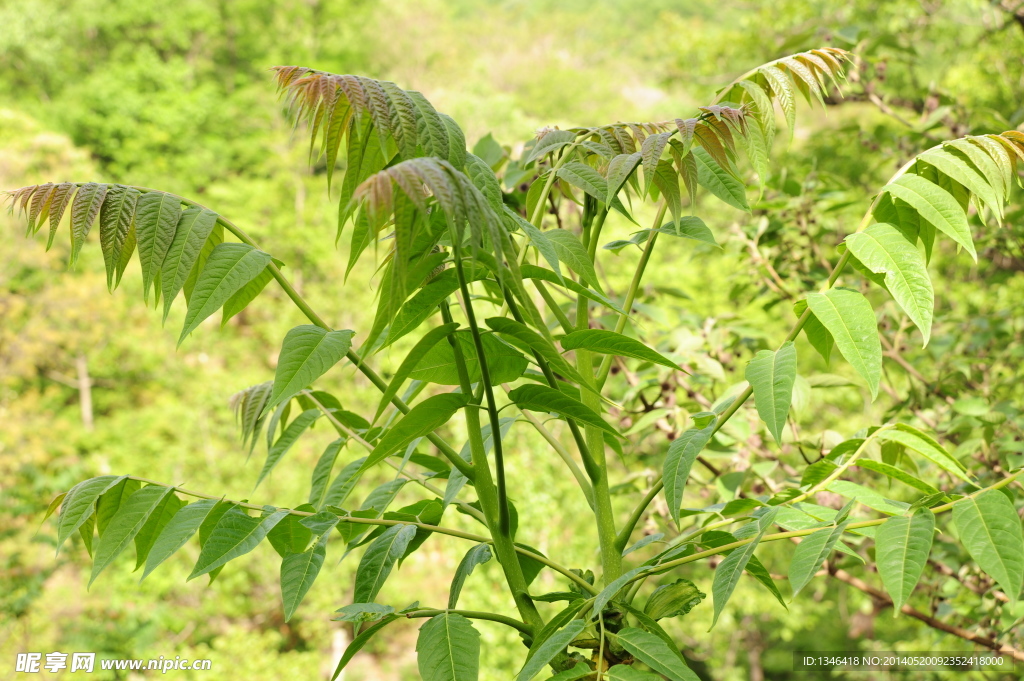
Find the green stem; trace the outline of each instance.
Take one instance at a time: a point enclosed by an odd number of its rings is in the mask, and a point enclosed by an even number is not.
[[[591,456],[586,441],[575,420],[568,417],[566,420],[578,449],[585,468],[592,480],[599,475],[598,467]],[[533,355],[538,365],[541,369],[550,387],[558,391],[557,380],[548,363],[540,353],[534,351]],[[506,291],[506,300],[510,311],[517,322],[524,323],[523,318],[515,302],[510,293]]]
[[[609,487],[607,464],[605,454],[604,431],[593,425],[585,424],[586,447],[593,465],[587,469],[592,479],[595,502],[595,514],[597,525],[604,582],[608,585],[622,574],[622,561],[621,550],[616,549],[616,531]],[[575,352],[577,369],[594,390],[588,390],[581,387],[581,402],[600,415],[603,410],[601,400],[595,391],[593,357],[593,353],[578,348]],[[577,301],[576,327],[580,329],[589,329],[589,300],[581,294]],[[588,245],[590,235],[588,229],[584,233],[584,245]]]
[[[647,265],[653,252],[654,246],[658,236],[658,232],[652,231],[639,260],[624,301],[622,309],[625,313],[616,320],[615,333],[621,333],[625,327],[630,312],[640,287],[641,281]],[[609,373],[612,361],[612,355],[606,355],[603,359],[597,375],[597,387],[603,387]],[[663,202],[659,209],[655,219],[653,229],[660,227],[667,210],[667,202]]]
[[[608,208],[606,207],[599,211],[595,219],[591,228],[587,230],[590,234],[589,238],[588,251],[591,260],[596,262],[596,250],[605,221],[608,214]]]
[[[490,378],[489,366],[483,345],[462,263],[461,249],[453,234],[454,262],[459,286],[462,293],[464,309],[478,358],[478,363],[490,421],[495,464],[499,513],[499,531],[511,538],[510,515],[508,506],[503,451],[500,429],[500,419]]]
[[[533,636],[533,631],[523,623],[512,618],[489,612],[452,609],[426,609],[403,613],[406,618],[429,618],[448,613],[457,614],[467,618],[497,622],[517,630],[531,637]]]
[[[576,330],[572,323],[542,281],[533,278],[532,282],[553,314],[556,318],[565,333],[571,333]]]
[[[516,547],[509,532],[502,532],[500,518],[502,513],[498,494],[492,478],[484,444],[478,409],[470,407],[464,410],[469,437],[473,466],[476,472],[475,487],[496,554],[517,607],[525,622],[536,630],[543,626],[543,620],[528,593],[528,586],[516,553]],[[451,334],[449,341],[452,346],[462,392],[468,395],[473,394],[465,358],[457,338]],[[441,304],[442,318],[445,323],[451,323],[452,318],[450,309],[446,301]],[[496,447],[500,445],[500,429],[492,425],[492,441]],[[456,253],[456,259],[460,281],[464,279],[461,269],[461,257]],[[463,296],[468,300],[467,292],[463,290]]]
[[[594,510],[593,486],[585,474],[578,466],[572,456],[551,432],[529,411],[521,411],[523,415],[556,452],[570,470],[586,499],[590,508]]]

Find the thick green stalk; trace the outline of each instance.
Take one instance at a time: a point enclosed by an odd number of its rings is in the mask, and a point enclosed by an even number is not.
[[[503,448],[500,435],[500,420],[491,382],[488,362],[483,345],[462,263],[461,249],[453,236],[455,268],[461,292],[465,312],[477,355],[482,384],[487,402],[487,408],[490,422],[495,464],[499,512],[499,531],[510,536],[510,515],[508,506],[503,454]]]
[[[501,531],[501,510],[486,454],[478,411],[474,404],[464,409],[475,476],[474,484],[497,557],[518,610],[526,623],[535,630],[543,626],[543,620],[528,593],[528,586],[516,553],[516,548],[510,533]],[[448,339],[452,346],[462,392],[468,396],[473,394],[467,367],[461,346],[455,336],[451,335]],[[442,316],[444,323],[452,323],[452,316],[448,304],[445,300],[441,306]],[[492,425],[492,441],[496,447],[500,444],[500,429]]]
[[[594,465],[592,470],[587,470],[591,475],[594,489],[595,507],[604,583],[608,584],[622,574],[622,559],[621,550],[616,549],[616,531],[611,501],[605,452],[604,431],[592,425],[585,425],[586,445]],[[581,389],[581,400],[585,405],[599,414],[603,411],[601,400],[595,389],[593,360],[594,356],[590,351],[575,349],[577,369],[595,390]],[[589,300],[583,296],[578,296],[576,326],[580,329],[589,329]],[[584,245],[589,246],[589,229],[584,234]]]
[[[476,619],[496,622],[515,629],[531,637],[533,636],[533,631],[523,623],[517,620],[494,613],[479,611],[474,611],[455,609],[426,609],[405,613],[404,616],[408,618],[431,618],[439,615],[448,613],[460,615],[469,619]]]

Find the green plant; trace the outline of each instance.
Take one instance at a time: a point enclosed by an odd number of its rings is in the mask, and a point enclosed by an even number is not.
[[[49,247],[68,211],[73,265],[96,219],[109,288],[116,287],[137,247],[145,297],[167,313],[180,291],[188,303],[179,343],[220,308],[225,321],[245,308],[273,278],[310,321],[285,335],[274,380],[244,389],[233,399],[248,452],[265,433],[269,450],[257,487],[305,431],[322,419],[339,432],[312,472],[308,502],[291,508],[244,503],[126,475],[93,477],[53,500],[59,545],[78,532],[93,555],[92,581],[133,541],[143,578],[198,533],[201,550],[189,579],[218,571],[266,538],[280,555],[285,618],[289,618],[316,578],[332,537],[351,550],[366,545],[355,579],[353,602],[337,612],[358,631],[337,671],[379,631],[398,618],[426,618],[417,647],[424,679],[476,679],[480,645],[471,620],[490,620],[516,629],[529,649],[519,679],[533,678],[549,665],[559,678],[697,678],[660,620],[683,617],[706,597],[685,577],[645,590],[648,579],[721,554],[712,589],[715,622],[745,572],[786,605],[773,578],[754,553],[764,543],[804,537],[793,551],[788,575],[795,596],[835,552],[863,561],[873,540],[882,582],[898,608],[908,600],[925,566],[938,518],[946,511],[971,558],[996,581],[1011,605],[1022,591],[1024,541],[1010,486],[1022,473],[970,470],[929,435],[909,423],[887,422],[854,435],[799,471],[776,465],[723,473],[703,453],[729,446],[726,427],[750,397],[767,433],[783,445],[797,374],[799,332],[827,361],[835,347],[877,395],[883,357],[872,305],[855,285],[862,278],[887,290],[928,342],[934,296],[927,268],[939,231],[974,256],[969,209],[1001,219],[1024,142],[1019,131],[951,140],[914,157],[879,191],[821,289],[796,304],[797,322],[777,350],[760,349],[746,368],[746,382],[702,410],[665,410],[632,384],[657,385],[684,368],[649,344],[630,318],[655,244],[672,236],[714,248],[715,234],[694,214],[699,186],[731,207],[750,212],[737,150],[745,151],[762,187],[767,181],[778,106],[793,131],[797,93],[822,103],[850,55],[829,47],[790,56],[752,70],[729,85],[693,119],[544,131],[515,159],[488,137],[468,153],[460,127],[418,94],[386,82],[295,67],[277,68],[277,82],[311,132],[311,151],[324,161],[329,186],[339,155],[347,168],[340,182],[338,240],[349,230],[348,272],[372,247],[382,275],[377,313],[358,353],[352,347],[353,331],[330,329],[284,276],[277,261],[228,220],[190,199],[142,187],[88,183],[45,184],[10,192],[34,234],[49,219]],[[566,465],[594,515],[600,577],[586,567],[568,567],[517,539],[518,519],[506,482],[503,438],[515,424],[532,429]],[[454,577],[447,607],[396,607],[373,602],[392,570],[436,532],[473,542]],[[662,417],[674,435],[658,478],[630,500],[631,511],[616,514],[611,474],[621,475],[608,451],[624,457],[622,442],[643,436]],[[500,564],[517,616],[457,609],[462,584],[492,554]],[[374,414],[358,415],[314,383],[345,359],[382,391]],[[600,275],[623,261],[597,257],[636,245],[643,249],[621,302],[605,294]],[[439,312],[441,322],[420,335],[388,381],[368,366],[367,357],[417,331]],[[653,226],[599,248],[607,219],[632,221],[646,198],[655,202]],[[383,463],[404,476],[375,490],[356,510],[345,502],[364,472]],[[854,466],[906,485],[908,502],[846,479]],[[530,593],[534,578],[546,568],[567,580],[566,591]],[[478,534],[440,524],[449,505],[483,525]],[[419,484],[429,497],[391,512],[400,485]],[[640,405],[643,416],[624,433],[606,419]],[[823,491],[849,499],[840,509],[814,503]],[[344,447],[367,451],[333,474]],[[688,508],[704,492],[716,493],[721,503]],[[643,518],[662,528],[633,541]],[[690,473],[697,462],[715,476],[704,483]],[[458,449],[447,442],[462,426],[469,441]],[[425,438],[438,455],[418,451]],[[651,510],[660,494],[668,511]],[[558,228],[543,229],[547,214]]]

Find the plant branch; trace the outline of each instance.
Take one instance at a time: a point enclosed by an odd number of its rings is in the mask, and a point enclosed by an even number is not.
[[[621,530],[628,538],[646,509],[664,485],[663,478],[659,477],[653,484],[651,490],[631,514],[629,521]],[[716,434],[723,426],[753,394],[753,388],[748,384],[719,418],[714,431]],[[832,289],[851,257],[850,253],[847,249],[842,255],[830,275],[824,288],[825,290]],[[784,341],[794,341],[811,315],[810,307],[802,313]],[[883,194],[879,192],[875,197],[864,215],[856,231],[861,232],[869,226],[871,218]],[[916,162],[917,155],[906,163],[892,176],[887,184],[894,182],[908,172]],[[719,94],[724,96],[726,89]],[[652,240],[656,234],[652,233]]]
[[[370,525],[389,526],[402,524],[415,526],[424,530],[480,543],[494,544],[493,539],[485,536],[441,526],[437,526],[413,521],[339,516],[339,522]],[[597,589],[567,568],[538,553],[515,545],[515,552],[537,561],[558,572],[572,581],[591,594],[598,594]],[[267,507],[249,503],[233,501],[222,496],[212,495],[171,485],[150,479],[129,475],[128,478],[144,483],[172,488],[174,492],[198,498],[223,501],[251,510],[264,511]],[[304,517],[312,517],[315,513],[280,507],[270,506],[276,510],[287,510],[289,514]]]
[[[728,551],[750,543],[756,539],[752,537],[700,552],[664,563],[630,580],[631,582],[652,574],[659,574],[679,566]],[[932,512],[937,514],[949,511],[956,504],[961,502],[965,499],[973,498],[984,492],[1001,488],[1011,483],[1024,473],[1024,468],[989,486],[976,491],[955,501],[932,508]],[[809,535],[821,529],[816,527],[807,529],[782,532],[763,536],[760,542],[767,542]],[[880,525],[889,518],[874,519],[847,524],[847,531]]]
[[[315,325],[329,331],[334,330],[312,308],[284,275],[276,264],[272,262],[267,265],[268,270],[281,288],[297,308]],[[383,393],[387,388],[387,383],[371,368],[363,360],[355,351],[350,349],[346,355],[350,362]],[[231,221],[218,214],[217,221],[242,242],[259,249],[258,243]],[[455,459],[460,458],[453,448],[437,435],[431,432],[427,437],[456,467]],[[188,205],[210,210],[205,206],[187,198],[168,192],[163,192]],[[408,413],[410,407],[396,394],[390,401],[403,413]],[[146,187],[134,186],[141,192],[161,191]],[[472,476],[467,475],[471,481]]]
[[[476,619],[496,622],[515,629],[528,636],[533,637],[533,633],[525,624],[518,620],[494,613],[479,611],[475,611],[452,609],[425,609],[404,613],[404,616],[408,618],[429,618],[448,613],[457,614],[470,619]]]
[[[614,331],[620,334],[624,329],[640,286],[643,275],[652,253],[658,235],[658,231],[652,231],[643,251],[626,294],[622,309],[625,314],[619,315]],[[600,367],[597,373],[596,384],[599,390],[604,386],[612,364],[613,355],[606,355],[602,360]],[[653,229],[660,227],[667,210],[667,202],[663,202],[659,209],[655,219]]]
[[[905,604],[901,607],[900,612],[914,618],[935,629],[948,633],[992,650],[1012,656],[1015,660],[1024,661],[1024,652],[962,628],[948,624],[915,609],[909,605]],[[888,595],[865,582],[841,569],[827,572],[831,576],[869,595],[880,604],[886,607],[891,607],[894,603]]]

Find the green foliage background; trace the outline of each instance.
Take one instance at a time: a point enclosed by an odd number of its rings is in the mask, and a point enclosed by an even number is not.
[[[775,177],[753,218],[709,202],[700,212],[726,250],[661,243],[648,270],[643,312],[650,327],[698,364],[693,390],[716,398],[742,379],[743,366],[765,341],[782,337],[793,319],[783,293],[807,290],[820,274],[816,261],[849,232],[874,192],[909,155],[947,137],[1012,129],[1024,122],[1024,22],[999,5],[976,0],[825,3],[777,0],[766,3],[584,0],[255,2],[104,2],[99,0],[3,2],[0,14],[0,188],[63,179],[132,182],[194,197],[236,222],[287,264],[289,275],[335,328],[368,329],[374,291],[362,284],[373,274],[365,263],[342,285],[346,248],[333,249],[335,207],[326,194],[322,165],[308,168],[304,135],[294,134],[265,69],[276,64],[304,64],[337,73],[362,73],[417,89],[461,123],[471,144],[489,132],[504,145],[519,145],[539,127],[681,117],[742,71],[787,53],[827,44],[858,50],[867,62],[849,101],[806,115],[791,147],[774,162]],[[342,628],[329,614],[349,600],[355,563],[329,564],[291,622],[281,612],[276,559],[265,545],[206,587],[205,580],[183,583],[195,546],[140,584],[121,560],[85,595],[86,554],[79,541],[55,560],[52,527],[36,530],[47,500],[86,476],[129,472],[258,502],[291,503],[304,495],[312,462],[332,436],[327,431],[301,441],[285,466],[253,493],[259,455],[246,464],[227,402],[231,392],[271,376],[281,336],[304,319],[272,288],[221,331],[207,323],[176,352],[173,332],[184,310],[173,311],[166,331],[135,295],[106,295],[99,249],[88,250],[74,273],[62,275],[68,244],[47,253],[4,216],[0,254],[0,668],[7,674],[18,651],[91,650],[103,656],[212,658],[215,676],[261,679],[330,674]],[[1024,417],[1018,371],[1024,351],[1024,230],[1018,191],[1004,230],[977,228],[978,266],[942,251],[932,266],[944,284],[928,349],[909,349],[885,363],[888,394],[869,405],[858,387],[833,388],[824,407],[815,388],[796,409],[798,423],[827,447],[892,413],[908,414],[938,430],[961,456],[978,453],[1007,469],[1022,465]],[[858,591],[819,578],[786,614],[767,593],[745,582],[711,635],[709,608],[697,608],[675,630],[713,679],[792,678],[790,650],[960,649],[964,644],[906,618],[894,620]],[[591,562],[581,499],[550,457],[538,457],[512,436],[508,472],[530,545],[555,548],[568,564]],[[436,536],[387,585],[381,602],[442,601],[462,547]],[[374,641],[346,673],[349,680],[416,678],[413,623]],[[1024,608],[991,622],[957,580],[932,579],[927,595],[941,620],[985,621],[986,631],[1014,631]],[[509,678],[522,649],[507,630],[482,622],[484,679]],[[466,584],[465,607],[508,608],[493,560]],[[364,414],[377,404],[372,388],[349,372],[334,372],[331,388]],[[74,382],[80,357],[92,378],[94,428],[84,427]],[[628,456],[657,466],[665,435],[654,429]],[[900,345],[908,333],[898,310],[879,296],[883,328]],[[756,452],[762,444],[752,422],[738,421],[725,434]],[[819,358],[802,353],[802,368],[822,370]],[[619,221],[607,236],[626,239],[629,225]],[[132,267],[124,286],[135,291],[142,279]],[[362,493],[385,479],[379,471]],[[693,398],[676,386],[679,402]],[[709,593],[710,576],[696,582]]]

